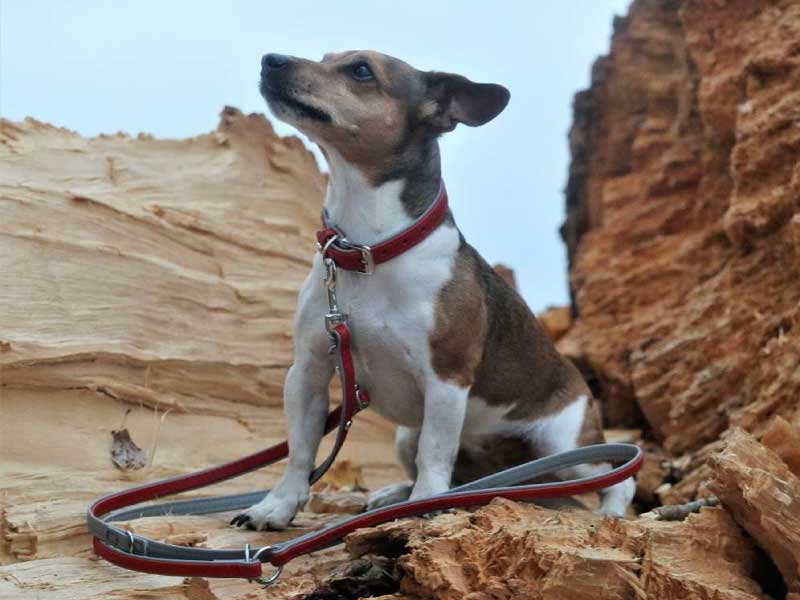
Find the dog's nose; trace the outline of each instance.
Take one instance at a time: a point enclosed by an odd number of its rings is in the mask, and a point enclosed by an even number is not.
[[[289,57],[285,55],[274,53],[264,54],[261,61],[262,70],[265,71],[281,69],[289,63]]]

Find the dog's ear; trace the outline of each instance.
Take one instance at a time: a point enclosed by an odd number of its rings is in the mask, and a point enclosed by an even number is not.
[[[421,110],[421,120],[439,132],[452,131],[459,122],[475,127],[489,122],[502,112],[510,98],[510,92],[504,87],[498,84],[476,83],[460,75],[437,72],[429,72],[425,74],[426,84],[426,98]]]

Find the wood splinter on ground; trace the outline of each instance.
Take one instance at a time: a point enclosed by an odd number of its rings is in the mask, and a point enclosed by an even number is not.
[[[719,505],[719,499],[715,496],[710,496],[687,503],[679,505],[669,505],[658,507],[649,512],[641,514],[639,518],[646,519],[668,521],[677,521],[684,520],[690,514],[699,512],[702,507],[713,507]]]

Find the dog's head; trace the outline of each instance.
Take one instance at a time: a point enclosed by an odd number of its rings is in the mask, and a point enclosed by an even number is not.
[[[262,60],[260,90],[276,117],[296,127],[325,149],[333,148],[347,161],[358,166],[373,179],[379,179],[389,163],[401,159],[417,146],[455,128],[459,122],[474,127],[488,123],[505,108],[510,96],[507,89],[499,85],[473,82],[462,76],[448,73],[419,71],[401,60],[373,51],[351,51],[325,55],[320,62],[276,54],[266,54]]]

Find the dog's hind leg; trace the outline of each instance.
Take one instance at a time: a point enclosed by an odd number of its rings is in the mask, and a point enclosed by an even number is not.
[[[532,430],[534,443],[542,456],[575,449],[580,446],[604,442],[599,411],[599,407],[585,395],[579,395],[577,399],[557,413],[546,417],[536,422]],[[635,494],[635,482],[630,478],[601,491],[601,505],[596,512],[608,516],[623,517]],[[577,479],[601,474],[610,470],[611,466],[606,463],[581,465],[561,470],[556,475],[562,479]]]
[[[417,474],[417,469],[415,461],[418,447],[420,428],[412,428],[398,425],[395,435],[395,442],[399,460],[411,480],[403,483],[390,485],[375,491],[369,495],[368,505],[369,510],[408,500]]]

